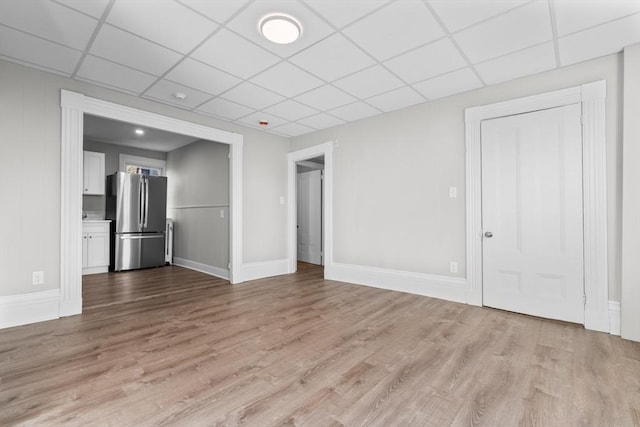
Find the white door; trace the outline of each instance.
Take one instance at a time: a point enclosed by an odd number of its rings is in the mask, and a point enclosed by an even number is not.
[[[321,213],[322,207],[322,188],[321,175],[322,171],[316,170],[297,174],[297,254],[299,261],[320,265],[322,264],[322,258],[321,254],[322,246],[322,217]]]
[[[582,160],[581,106],[573,105],[483,121],[481,127],[482,177],[483,275],[483,305],[516,312],[579,323],[584,323]]]

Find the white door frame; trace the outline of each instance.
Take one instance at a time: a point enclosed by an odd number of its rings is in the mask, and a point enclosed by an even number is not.
[[[332,279],[333,253],[333,158],[333,141],[289,153],[287,158],[288,170],[288,233],[287,246],[288,270],[290,274],[297,271],[297,222],[296,163],[320,156],[324,156],[325,162],[324,166],[323,199],[323,241],[324,279]]]
[[[59,312],[60,316],[68,316],[82,313],[82,192],[83,170],[83,117],[85,113],[101,117],[132,123],[230,145],[230,265],[230,282],[236,283],[241,281],[242,251],[242,164],[243,139],[242,135],[229,132],[93,98],[71,91],[61,90],[61,212],[60,249],[60,299]]]
[[[584,257],[585,329],[610,332],[608,304],[607,227],[606,170],[605,114],[606,82],[603,80],[571,88],[498,103],[465,109],[466,137],[466,202],[467,218],[466,243],[467,303],[482,306],[482,280],[481,155],[481,121],[501,117],[568,105],[580,103],[582,108],[583,182],[584,236]]]

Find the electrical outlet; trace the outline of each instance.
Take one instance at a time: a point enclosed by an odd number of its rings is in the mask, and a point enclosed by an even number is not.
[[[44,272],[40,271],[38,271],[32,273],[32,284],[35,285],[40,285],[44,284]]]
[[[220,217],[222,220],[225,216],[224,211],[222,208],[220,211]]]
[[[458,263],[453,261],[451,261],[450,264],[450,272],[453,273],[457,273],[458,271]]]
[[[285,200],[284,196],[280,196],[279,201],[280,205],[284,205],[285,201]]]
[[[456,186],[453,186],[449,187],[449,198],[457,198],[457,188]]]

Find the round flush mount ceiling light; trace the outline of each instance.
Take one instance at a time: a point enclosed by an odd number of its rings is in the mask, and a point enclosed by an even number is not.
[[[138,135],[143,135],[144,133],[144,131],[142,129],[138,128],[139,129],[135,129],[135,133]]]
[[[177,92],[173,94],[174,98],[178,99],[179,100],[183,100],[187,98],[187,95],[185,93],[181,92]]]
[[[288,15],[278,13],[268,15],[262,18],[259,23],[259,27],[260,31],[264,37],[273,42],[279,44],[288,44],[297,40],[301,34],[302,28],[299,22],[294,18]]]

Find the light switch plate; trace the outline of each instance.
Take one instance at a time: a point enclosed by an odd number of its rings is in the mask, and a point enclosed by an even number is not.
[[[449,187],[449,198],[457,198],[457,187],[455,186],[451,186],[453,187]]]

